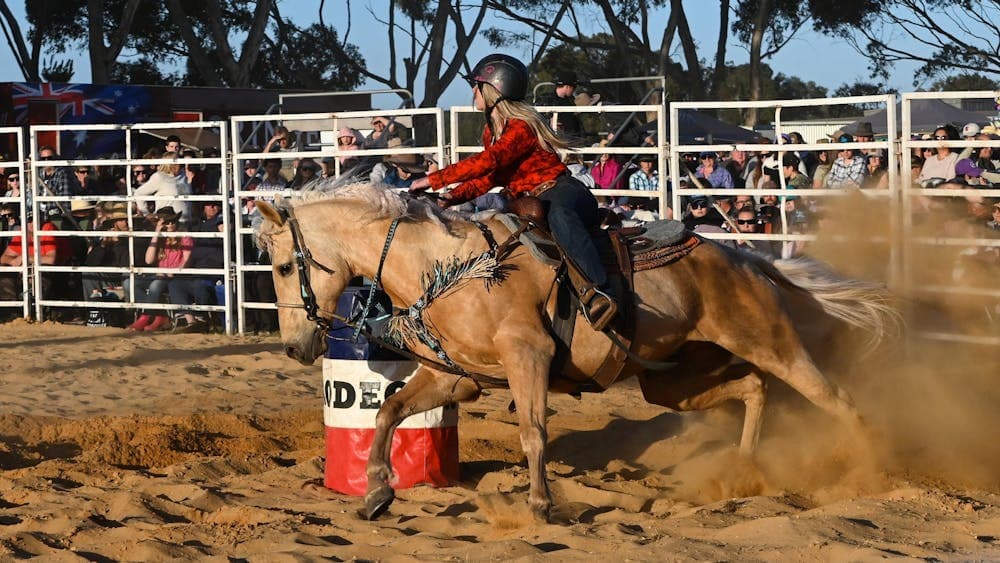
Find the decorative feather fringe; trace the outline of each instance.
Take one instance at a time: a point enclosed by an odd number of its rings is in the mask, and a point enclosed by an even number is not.
[[[421,280],[424,291],[423,296],[403,313],[394,315],[387,323],[384,338],[397,347],[411,347],[427,329],[422,317],[423,310],[435,300],[456,289],[465,282],[477,279],[484,279],[488,288],[504,279],[504,270],[491,251],[475,256],[471,256],[464,260],[454,257],[448,261],[436,261],[430,272],[424,272]]]

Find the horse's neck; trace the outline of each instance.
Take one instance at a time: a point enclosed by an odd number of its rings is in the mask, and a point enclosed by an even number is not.
[[[450,235],[439,226],[429,222],[405,222],[398,225],[386,254],[380,281],[383,287],[394,301],[402,303],[412,303],[424,292],[421,283],[424,273],[432,271],[435,263],[456,256],[465,257],[471,251],[471,247],[476,241],[470,237],[461,238]],[[359,227],[352,239],[352,256],[348,257],[354,273],[373,279],[377,274],[391,223],[390,219],[376,221]]]

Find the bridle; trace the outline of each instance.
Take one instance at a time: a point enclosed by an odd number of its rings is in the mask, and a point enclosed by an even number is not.
[[[372,334],[366,323],[370,315],[376,294],[382,293],[381,278],[384,264],[392,241],[400,220],[395,218],[390,225],[379,262],[376,274],[372,280],[372,287],[362,311],[356,316],[348,318],[331,311],[320,308],[311,285],[310,268],[315,267],[328,274],[333,275],[335,271],[314,258],[306,245],[297,219],[292,208],[285,205],[277,210],[289,228],[291,234],[295,264],[298,273],[300,296],[303,304],[277,302],[278,308],[301,308],[305,310],[308,320],[316,323],[317,330],[325,337],[332,329],[331,321],[335,320],[354,328],[353,340],[356,341],[363,331],[366,337],[387,349],[433,367],[437,370],[473,379],[479,384],[485,383],[500,387],[506,387],[510,384],[505,380],[482,374],[470,373],[450,362],[446,363],[422,356],[410,351],[396,346]],[[484,226],[477,224],[489,243],[493,252],[509,252],[509,248],[518,240],[513,236],[503,245],[498,245]]]
[[[363,328],[363,321],[369,315],[377,290],[381,290],[381,277],[384,263],[400,219],[394,219],[390,226],[380,259],[376,275],[372,282],[373,288],[359,317],[354,319],[345,318],[334,311],[324,310],[319,306],[311,284],[310,267],[315,267],[328,274],[333,275],[335,271],[314,258],[306,245],[297,219],[292,208],[287,206],[279,209],[279,213],[284,219],[290,230],[293,247],[293,254],[298,275],[300,296],[303,304],[285,303],[277,303],[278,308],[304,308],[308,320],[316,323],[317,330],[324,336],[332,329],[331,320],[339,321],[355,329],[353,340],[357,340]]]

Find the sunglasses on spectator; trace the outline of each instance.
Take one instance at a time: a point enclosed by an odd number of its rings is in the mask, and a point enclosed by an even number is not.
[[[88,174],[89,172],[89,170],[85,169],[79,169],[75,171],[75,172],[79,174]]]
[[[695,202],[691,204],[692,209],[698,209],[707,208],[708,204],[705,202]]]
[[[742,225],[753,224],[754,224],[758,221],[755,219],[737,219],[737,223]]]
[[[13,182],[18,181],[20,180],[18,176],[11,176],[7,178],[8,183],[9,182]]]
[[[164,221],[164,225],[175,225],[179,222],[177,220],[171,219],[165,219]]]

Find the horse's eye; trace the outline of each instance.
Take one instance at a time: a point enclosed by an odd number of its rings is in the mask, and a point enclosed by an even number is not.
[[[292,274],[293,270],[293,267],[291,263],[285,263],[278,266],[278,271],[281,276],[286,277]]]

